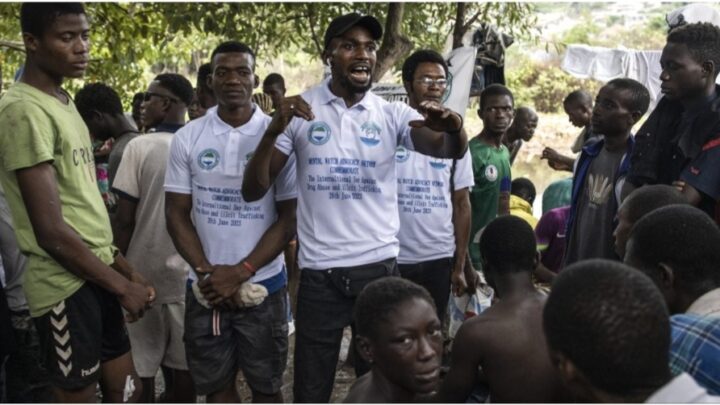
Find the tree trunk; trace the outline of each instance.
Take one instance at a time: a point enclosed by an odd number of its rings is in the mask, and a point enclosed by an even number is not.
[[[452,49],[459,48],[463,46],[462,40],[466,30],[464,30],[466,14],[467,7],[467,3],[463,2],[456,2],[456,15],[455,22],[453,30],[453,38]]]
[[[478,20],[482,16],[484,21],[486,19],[489,8],[487,3],[483,3],[470,18],[466,21],[469,3],[461,2],[456,3],[456,16],[453,31],[453,43],[452,48],[455,49],[463,46],[463,38],[467,32]]]
[[[386,72],[402,57],[412,49],[413,43],[406,37],[400,33],[400,27],[403,19],[404,7],[404,3],[389,3],[382,44],[377,53],[377,60],[375,69],[373,75],[373,82],[379,81]]]

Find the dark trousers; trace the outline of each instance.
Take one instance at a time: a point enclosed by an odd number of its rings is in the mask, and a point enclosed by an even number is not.
[[[331,397],[344,327],[352,325],[352,315],[356,296],[350,296],[339,288],[333,280],[333,272],[352,270],[371,270],[381,267],[386,269],[386,275],[399,276],[395,258],[379,262],[350,268],[340,268],[325,270],[301,269],[300,280],[297,301],[295,354],[294,359],[294,403],[328,403]],[[359,376],[370,370],[368,366],[358,354],[355,358],[355,373]]]
[[[16,312],[11,312],[11,317],[16,345],[16,350],[8,358],[6,364],[6,380],[7,402],[14,403],[42,403],[53,402],[53,397],[50,385],[49,375],[42,361],[38,333],[28,311]]]
[[[399,270],[402,277],[422,286],[427,289],[434,300],[438,317],[442,323],[445,316],[450,293],[450,278],[453,266],[453,258],[450,257],[412,264],[399,264]]]

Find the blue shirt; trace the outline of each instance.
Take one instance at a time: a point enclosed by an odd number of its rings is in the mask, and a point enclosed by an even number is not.
[[[670,367],[672,374],[677,375],[687,371],[694,379],[712,395],[720,395],[720,317],[707,317],[685,314],[671,316],[671,333],[672,339],[670,353]]]

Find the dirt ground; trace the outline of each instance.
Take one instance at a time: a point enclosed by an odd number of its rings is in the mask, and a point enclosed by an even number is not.
[[[335,383],[330,402],[335,403],[341,403],[346,396],[355,379],[354,369],[345,363],[350,340],[350,329],[346,327],[342,343],[340,357],[336,370]],[[295,342],[295,333],[289,337],[288,365],[283,378],[284,383],[282,389],[284,400],[287,404],[293,402],[293,380],[294,376],[293,357]],[[251,402],[251,394],[240,372],[238,380],[238,387],[243,402]]]
[[[331,403],[339,403],[343,401],[352,385],[355,380],[355,376],[353,368],[345,363],[350,340],[350,329],[346,327],[342,343],[341,351],[336,373],[334,390],[331,399]],[[284,400],[287,404],[293,402],[293,392],[292,394],[294,372],[293,365],[293,357],[295,342],[295,335],[293,334],[289,339],[288,364],[283,379],[284,383],[282,389]],[[241,373],[238,373],[237,385],[240,396],[243,403],[251,403],[251,393]],[[161,371],[156,378],[156,396],[159,401],[164,390],[164,383]],[[205,403],[205,397],[198,397],[198,403]]]

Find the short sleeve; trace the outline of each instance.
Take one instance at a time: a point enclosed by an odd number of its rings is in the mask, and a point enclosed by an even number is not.
[[[506,169],[502,176],[500,180],[499,188],[500,192],[511,192],[511,181],[512,177],[511,172],[511,168],[508,160],[503,165]]]
[[[392,102],[384,106],[386,113],[385,115],[389,121],[387,126],[395,133],[397,146],[403,146],[409,150],[415,150],[410,134],[412,129],[409,125],[409,122],[415,120],[422,120],[423,116],[413,108],[402,102]]]
[[[54,160],[54,147],[57,134],[50,118],[40,107],[32,103],[16,102],[6,107],[0,116],[0,125],[2,129],[0,136],[0,155],[5,171],[11,171],[34,166],[40,163]]]
[[[689,163],[680,175],[680,179],[716,201],[720,200],[720,137],[711,141],[704,146],[702,152],[693,160]]]
[[[469,147],[465,153],[462,159],[458,160],[455,167],[454,178],[454,189],[457,190],[474,186],[474,177],[473,175],[471,157]]]
[[[140,144],[135,140],[141,140],[141,138],[136,138],[127,144],[125,148],[112,184],[112,188],[138,200],[140,192],[139,188],[140,166],[142,158]]]
[[[189,134],[181,129],[172,138],[166,171],[164,187],[165,191],[183,194],[192,194],[192,170],[189,147],[186,142]]]
[[[289,157],[285,165],[277,177],[275,184],[275,201],[282,201],[297,198],[297,185],[296,162],[296,156],[293,152]]]
[[[291,121],[285,131],[278,136],[275,143],[275,148],[282,152],[284,154],[288,156],[293,155],[295,135],[297,133],[298,127],[300,124],[300,118],[295,117]]]

